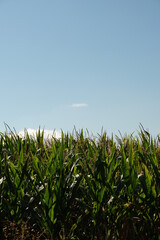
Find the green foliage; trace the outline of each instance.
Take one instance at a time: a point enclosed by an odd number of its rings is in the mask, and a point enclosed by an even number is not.
[[[116,137],[115,141],[107,136],[106,132],[97,138],[86,137],[82,129],[80,132],[75,131],[73,136],[62,132],[60,140],[54,138],[46,141],[44,138],[44,131],[38,131],[35,139],[31,138],[27,132],[24,139],[20,138],[17,134],[10,131],[10,134],[0,134],[0,239],[94,239],[160,239],[160,137],[153,140],[149,133],[141,126],[139,134],[139,137],[127,136],[129,137]]]

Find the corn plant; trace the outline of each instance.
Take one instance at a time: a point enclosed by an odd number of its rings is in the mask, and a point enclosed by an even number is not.
[[[153,139],[151,135],[141,126],[137,137],[129,136],[109,137],[106,132],[102,132],[98,137],[94,136],[90,137],[88,131],[86,135],[83,130],[79,131],[74,130],[73,134],[66,133],[65,135],[62,131],[60,139],[53,138],[49,140],[44,139],[44,132],[39,129],[35,138],[29,136],[27,131],[23,139],[14,132],[7,126],[7,131],[0,135],[0,239],[90,239],[123,239],[160,239],[160,137]]]

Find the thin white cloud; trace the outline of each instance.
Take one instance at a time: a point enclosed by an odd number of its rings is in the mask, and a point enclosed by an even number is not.
[[[84,103],[75,103],[70,106],[73,108],[83,108],[88,107],[88,104]]]
[[[50,138],[54,137],[58,139],[61,138],[61,133],[60,131],[44,130],[44,139],[52,139]],[[28,129],[20,131],[18,134],[20,137],[24,138],[26,134],[26,132],[28,133],[30,137],[36,138],[36,135],[39,130],[28,128]],[[42,132],[42,130],[39,131]]]

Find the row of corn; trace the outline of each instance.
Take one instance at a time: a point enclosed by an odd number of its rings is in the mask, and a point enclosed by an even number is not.
[[[0,135],[0,239],[65,239],[86,240],[131,239],[160,239],[160,138],[153,139],[149,133],[141,127],[137,137],[130,136],[112,137],[107,137],[106,131],[97,137],[91,137],[82,131],[71,134],[65,134],[62,132],[60,139],[53,138],[47,141],[44,137],[44,131],[38,131],[36,138],[32,138],[28,134],[22,139],[18,134],[11,132],[9,134],[5,133]]]

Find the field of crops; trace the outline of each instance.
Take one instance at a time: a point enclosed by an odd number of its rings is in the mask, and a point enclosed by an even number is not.
[[[35,140],[26,133],[25,139],[20,138],[15,132],[7,133],[0,135],[0,240],[9,239],[13,240],[24,239],[48,239],[85,240],[132,239],[150,239],[154,240],[160,239],[160,138],[153,139],[147,131],[141,126],[137,137],[129,136],[122,136],[113,138],[107,136],[106,131],[94,138],[81,131],[70,134],[62,134],[60,139],[45,140],[39,129]]]

